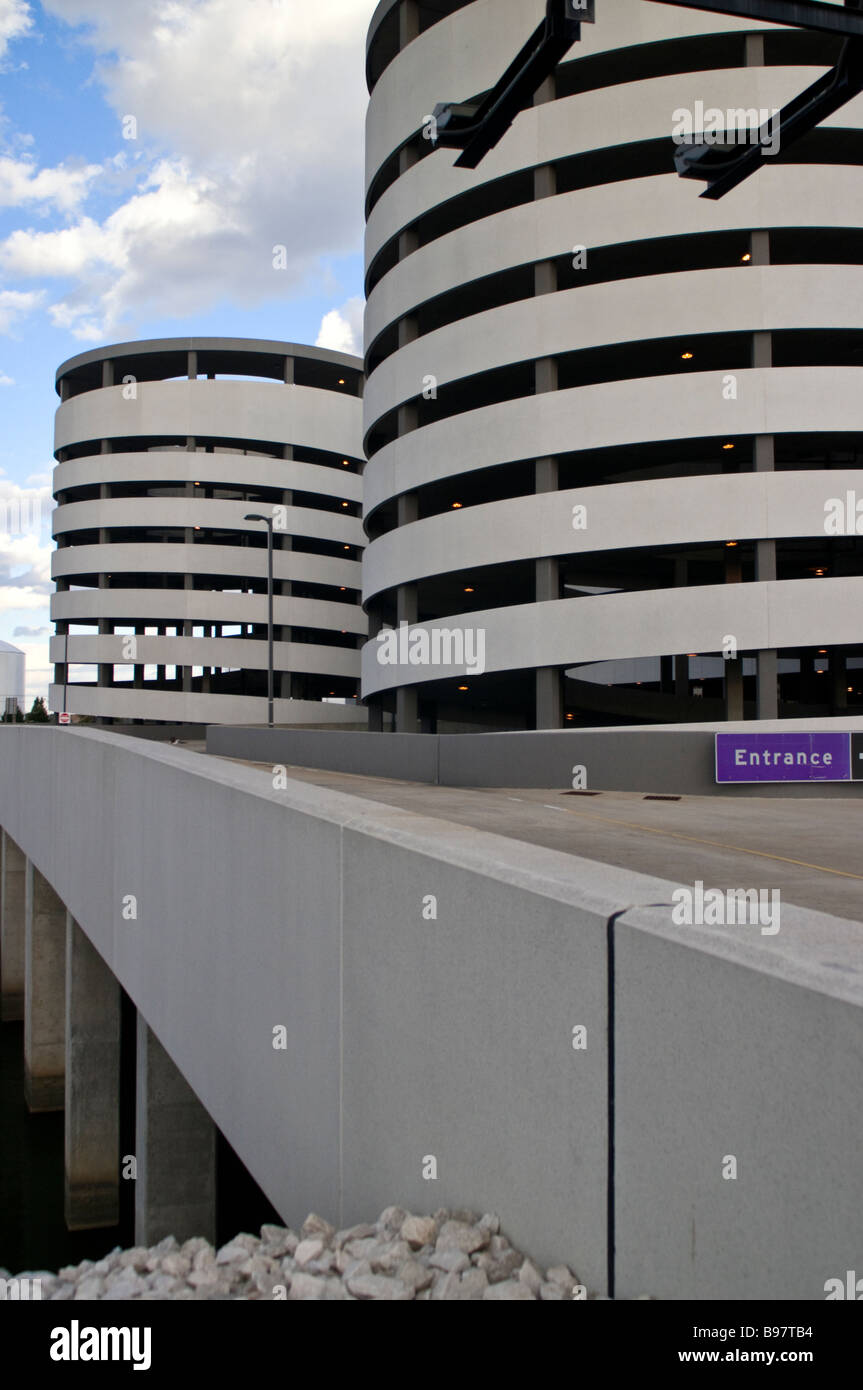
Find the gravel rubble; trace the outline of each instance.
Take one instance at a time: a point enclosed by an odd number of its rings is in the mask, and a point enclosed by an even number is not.
[[[21,1274],[18,1279],[41,1280],[41,1298],[53,1301],[118,1300],[456,1301],[565,1301],[589,1297],[573,1270],[561,1265],[544,1270],[508,1242],[496,1215],[439,1209],[433,1216],[415,1215],[395,1206],[387,1208],[376,1222],[339,1230],[315,1213],[308,1216],[298,1234],[284,1227],[264,1225],[259,1236],[240,1234],[216,1251],[204,1238],[193,1238],[180,1245],[172,1235],[151,1248],[116,1249],[98,1262],[87,1260],[54,1273],[38,1271]],[[13,1277],[0,1268],[0,1279]]]

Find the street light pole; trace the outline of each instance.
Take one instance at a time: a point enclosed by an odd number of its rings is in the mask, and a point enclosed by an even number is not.
[[[274,609],[273,595],[274,591],[273,565],[274,525],[274,518],[259,514],[246,514],[245,519],[251,521],[260,521],[267,525],[268,618],[268,727],[273,729],[274,723],[274,627],[273,623]]]

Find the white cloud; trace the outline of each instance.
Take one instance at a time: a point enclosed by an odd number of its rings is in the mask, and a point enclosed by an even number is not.
[[[133,194],[104,221],[81,217],[62,231],[19,230],[0,245],[0,265],[18,275],[73,277],[77,284],[54,310],[54,322],[83,338],[110,336],[142,315],[188,315],[204,311],[225,300],[246,306],[311,288],[324,274],[327,258],[350,254],[361,247],[363,127],[366,97],[363,76],[364,33],[376,0],[330,0],[314,6],[302,0],[129,0],[43,0],[43,8],[73,25],[86,26],[83,37],[96,53],[96,74],[116,115],[118,145],[125,116],[135,116],[138,139],[124,143],[130,171],[141,179]],[[30,172],[29,183],[68,201],[85,196],[88,180],[61,169]],[[287,247],[286,268],[273,267],[276,246]]]
[[[42,292],[26,292],[6,290],[0,290],[0,333],[7,334],[12,331],[18,319],[25,316],[34,310],[43,298]]]
[[[2,372],[0,372],[0,387],[10,387],[15,385],[15,380]]]
[[[32,27],[33,22],[30,7],[26,0],[0,0],[0,60],[4,57],[11,41],[26,34]]]
[[[323,318],[315,346],[362,356],[363,344],[363,320],[364,302],[360,297],[353,297],[341,306],[328,312]]]
[[[93,180],[102,172],[102,166],[89,164],[62,164],[54,168],[37,169],[32,158],[15,159],[8,156],[0,156],[0,207],[16,207],[32,203],[48,205],[63,213],[73,213],[86,198]]]

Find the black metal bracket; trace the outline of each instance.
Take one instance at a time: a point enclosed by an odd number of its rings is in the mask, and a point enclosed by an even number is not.
[[[746,148],[697,142],[680,146],[675,155],[675,165],[681,177],[708,181],[702,197],[717,200],[778,155],[768,151],[784,151],[863,90],[863,40],[846,40],[837,67],[820,78],[803,93],[787,104],[778,115],[757,133],[758,143],[752,143]]]
[[[745,147],[694,140],[679,147],[674,162],[680,176],[708,182],[702,198],[719,199],[772,158],[819,125],[822,121],[863,90],[863,0],[845,0],[844,7],[821,0],[650,0],[660,3],[767,23],[804,28],[845,38],[838,65],[787,105],[764,129],[748,134],[758,141]],[[547,0],[546,16],[490,93],[478,104],[442,103],[435,107],[434,144],[463,150],[455,167],[474,168],[500,140],[520,112],[528,108],[539,86],[551,75],[574,43],[581,39],[581,22],[595,22],[595,0]]]
[[[863,14],[853,12],[861,10],[860,0],[845,0],[845,8],[820,0],[653,0],[654,3],[664,3],[680,8],[697,9],[753,21],[801,27],[849,38],[863,38]]]
[[[456,167],[475,168],[509,129],[518,114],[529,106],[537,90],[553,72],[574,43],[581,39],[581,22],[595,22],[595,0],[547,0],[546,17],[533,33],[496,85],[479,105],[440,102],[435,108],[433,142],[437,145],[462,149],[463,153],[456,162]]]

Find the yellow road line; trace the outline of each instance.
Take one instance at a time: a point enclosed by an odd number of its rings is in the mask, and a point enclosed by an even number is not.
[[[787,863],[824,873],[863,881],[863,875],[857,874],[807,862],[793,858],[687,835],[680,833],[607,817],[586,811],[578,811],[570,807],[563,808],[568,814],[580,816],[592,820],[690,842]]]

